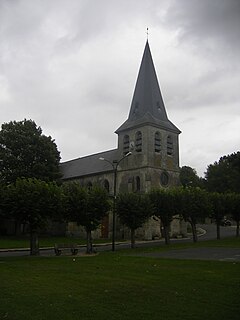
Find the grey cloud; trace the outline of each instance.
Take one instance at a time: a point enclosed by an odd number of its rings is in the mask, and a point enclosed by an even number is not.
[[[235,50],[239,51],[240,47],[239,43],[240,33],[240,0],[186,0],[178,1],[174,0],[168,11],[168,22],[172,23],[180,28],[181,39],[185,39],[191,41],[195,40],[196,44],[198,43],[200,48],[205,43],[209,42],[209,49],[211,45],[215,46],[216,44],[221,45],[222,50],[228,51]]]
[[[31,118],[56,140],[64,160],[113,148],[116,144],[116,136],[114,132],[127,118],[140,62],[146,37],[146,27],[150,28],[150,44],[164,99],[169,117],[183,132],[181,136],[181,151],[182,165],[191,165],[203,172],[203,168],[220,155],[239,148],[238,134],[233,134],[228,122],[226,126],[227,135],[224,143],[218,144],[218,135],[216,128],[225,122],[227,114],[231,114],[236,122],[233,128],[237,128],[239,109],[239,20],[239,1],[229,0],[171,0],[151,0],[147,1],[137,0],[70,0],[0,0],[0,96],[1,122]],[[202,133],[202,119],[208,122],[205,128],[206,135]]]

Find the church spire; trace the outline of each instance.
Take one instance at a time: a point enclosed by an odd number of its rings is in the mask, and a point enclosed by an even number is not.
[[[135,88],[132,101],[128,119],[116,132],[124,130],[137,126],[145,124],[153,124],[166,129],[174,131],[180,134],[180,131],[169,121],[164,104],[161,93],[150,50],[149,44],[147,39],[145,47]]]

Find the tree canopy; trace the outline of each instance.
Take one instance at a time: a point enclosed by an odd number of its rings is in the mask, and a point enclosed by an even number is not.
[[[203,184],[203,182],[201,178],[199,178],[195,169],[191,167],[187,166],[184,166],[180,168],[180,176],[179,174],[180,181],[183,187],[201,187]]]
[[[206,184],[208,191],[213,192],[221,192],[219,193],[228,192],[235,192],[240,193],[240,151],[226,156],[221,157],[218,162],[216,162],[208,166],[207,171],[205,175],[206,180]]]
[[[150,192],[150,198],[153,205],[153,214],[161,220],[161,223],[163,227],[164,233],[165,243],[169,245],[170,239],[170,234],[169,236],[170,229],[170,225],[176,212],[175,207],[174,194],[171,190],[159,189],[155,189]]]
[[[44,181],[32,178],[24,179],[17,179],[15,183],[12,183],[4,187],[3,193],[3,197],[1,205],[4,215],[9,218],[12,218],[21,223],[29,225],[31,236],[31,254],[36,254],[38,251],[38,247],[36,243],[38,229],[46,225],[49,219],[55,218],[59,219],[61,215],[62,205],[62,193],[60,188],[53,182],[48,183]]]
[[[117,198],[116,207],[117,213],[120,219],[121,223],[125,225],[130,229],[131,233],[131,247],[133,248],[135,245],[135,230],[143,225],[150,217],[153,213],[152,209],[152,205],[148,196],[149,195],[142,195],[135,193],[125,193],[123,194],[119,194]]]
[[[89,189],[83,187],[77,182],[72,182],[63,184],[63,188],[65,196],[65,201],[66,221],[73,221],[85,228],[87,235],[87,253],[91,253],[92,249],[91,232],[99,227],[102,220],[107,214],[110,208],[110,204],[108,195],[106,189],[95,186]]]
[[[47,181],[53,181],[58,179],[61,177],[59,168],[60,154],[54,141],[50,136],[46,136],[42,134],[42,129],[36,125],[34,121],[25,119],[22,121],[13,121],[3,124],[0,131],[0,181],[8,184],[14,182],[19,178],[35,178]]]
[[[189,222],[192,228],[193,237],[193,241],[196,242],[197,240],[196,224],[203,221],[211,213],[211,208],[207,192],[199,188],[189,187],[191,188],[179,188],[175,193],[176,200],[177,204],[177,208],[178,212],[186,222]]]

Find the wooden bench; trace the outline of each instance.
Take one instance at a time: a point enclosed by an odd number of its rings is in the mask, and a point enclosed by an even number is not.
[[[62,251],[65,250],[70,250],[72,254],[72,255],[76,255],[78,252],[77,244],[55,244],[54,249],[55,253],[57,256],[61,255]]]

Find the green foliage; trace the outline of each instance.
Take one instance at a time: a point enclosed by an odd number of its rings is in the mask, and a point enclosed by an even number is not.
[[[196,170],[188,166],[184,166],[180,168],[180,176],[179,174],[180,181],[183,187],[201,187],[201,189],[204,185],[204,182],[202,178],[198,177]]]
[[[39,254],[38,239],[37,233],[39,228],[43,227],[47,223],[49,219],[58,219],[62,208],[62,196],[61,189],[55,183],[51,182],[48,183],[44,181],[33,178],[23,179],[18,178],[15,183],[12,183],[4,187],[4,193],[2,207],[3,212],[7,218],[12,218],[20,224],[28,224],[30,228],[31,239],[30,242],[30,254],[33,255]]]
[[[61,195],[62,197],[61,189],[54,183],[49,183],[33,178],[27,179],[19,179],[14,183],[10,184],[4,188],[4,196],[2,204],[2,208],[8,218],[13,218],[22,223],[26,223],[30,225],[32,230],[36,230],[41,227],[45,225],[48,219],[57,217],[61,211]]]
[[[83,187],[77,182],[72,182],[63,184],[63,188],[65,196],[65,203],[66,217],[67,221],[73,221],[80,225],[84,227],[87,233],[87,253],[91,253],[93,249],[92,246],[92,241],[91,232],[99,227],[102,220],[107,214],[110,208],[110,204],[107,192],[105,189],[95,186],[89,189]]]
[[[79,225],[81,225],[82,215],[86,211],[87,199],[87,189],[82,187],[79,183],[75,182],[70,182],[72,183],[64,183],[62,186],[63,191],[65,198],[64,204],[65,210],[65,217],[66,221],[73,221],[77,223]]]
[[[92,231],[98,228],[101,222],[102,218],[106,215],[110,208],[110,204],[109,200],[108,195],[105,189],[95,186],[90,189],[83,187],[77,182],[73,182],[69,183],[65,183],[62,187],[65,195],[65,203],[66,217],[65,215],[67,221],[73,221],[80,225],[84,226],[87,231]]]
[[[192,230],[193,237],[193,241],[196,242],[197,240],[196,224],[199,222],[203,222],[206,217],[210,215],[211,209],[210,203],[209,201],[207,192],[199,188],[188,187],[186,188],[178,188],[173,191],[175,195],[175,209],[185,221],[190,223]]]
[[[227,200],[227,196],[224,194],[219,193],[215,192],[211,192],[210,194],[209,192],[209,198],[211,203],[212,211],[211,218],[215,220],[216,224],[220,224],[224,217],[227,213],[228,211],[228,207],[230,203]]]
[[[143,225],[153,213],[151,203],[149,197],[146,195],[142,195],[135,193],[125,193],[123,194],[119,194],[117,198],[116,206],[116,210],[121,222],[121,223],[125,225],[131,229],[135,230]]]
[[[153,214],[159,218],[160,218],[163,225],[164,226],[170,226],[170,224],[172,220],[175,213],[175,209],[174,194],[171,189],[164,190],[166,189],[156,189],[151,191],[149,195],[152,203],[153,205]]]
[[[221,157],[219,161],[212,164],[208,166],[205,178],[206,178],[206,185],[208,190],[212,192],[218,192],[222,193],[227,192],[235,192],[240,193],[240,152],[238,152],[230,155]]]
[[[110,209],[110,202],[109,197],[107,192],[104,188],[100,188],[100,187],[95,186],[87,190],[87,204],[85,213],[82,217],[82,219],[81,223],[88,231],[92,231],[98,228],[102,220],[107,214]]]
[[[58,179],[61,177],[59,169],[60,154],[54,141],[50,136],[48,137],[42,134],[42,129],[36,125],[34,121],[25,119],[25,120],[17,122],[15,121],[3,124],[0,133],[0,181],[8,184],[14,182],[19,178],[35,178],[47,181],[53,181]]]
[[[184,220],[194,224],[195,225],[196,223],[204,221],[204,217],[205,218],[210,215],[211,209],[210,203],[209,201],[207,192],[199,188],[179,188],[176,192],[176,196],[179,197],[178,205],[179,203],[178,212],[182,216]]]
[[[240,221],[240,194],[238,193],[228,193],[230,194],[226,194],[227,210],[227,214],[229,214],[234,221],[235,221],[237,225],[236,232],[236,236],[239,237]]]
[[[149,195],[151,201],[153,205],[153,214],[161,220],[161,223],[163,227],[165,242],[168,245],[170,241],[169,236],[169,230],[172,219],[176,212],[176,208],[175,195],[172,189],[156,189],[151,191]]]
[[[131,233],[131,247],[134,248],[135,246],[135,230],[143,225],[150,217],[153,213],[153,209],[148,195],[141,195],[137,193],[127,193],[118,195],[116,203],[116,210],[122,224],[126,225],[130,229]]]

